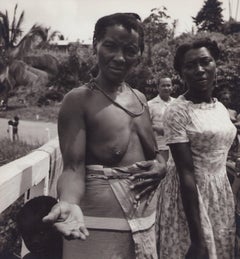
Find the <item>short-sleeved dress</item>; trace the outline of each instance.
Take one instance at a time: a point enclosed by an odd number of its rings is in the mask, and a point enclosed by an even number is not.
[[[234,217],[234,201],[232,191],[226,173],[226,164],[227,154],[230,147],[236,134],[236,129],[230,120],[228,112],[224,106],[215,99],[212,103],[206,103],[194,104],[193,102],[186,100],[184,96],[180,96],[167,108],[164,119],[165,131],[168,144],[190,142],[194,166],[194,172],[197,185],[199,201],[201,223],[209,253],[211,259],[229,259],[234,258],[235,218]],[[190,245],[190,241],[189,232],[181,198],[178,175],[173,160],[168,163],[168,172],[165,178],[160,185],[157,226],[159,259],[180,259],[184,258]]]

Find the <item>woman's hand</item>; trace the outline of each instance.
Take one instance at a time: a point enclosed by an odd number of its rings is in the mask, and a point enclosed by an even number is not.
[[[136,200],[140,200],[143,197],[150,194],[151,192],[155,191],[161,181],[165,176],[166,175],[166,171],[165,164],[161,164],[156,160],[147,161],[137,162],[136,165],[144,171],[135,174],[129,178],[133,181],[132,188],[132,189],[137,191],[137,194],[135,198]]]
[[[208,259],[209,257],[207,247],[205,245],[201,245],[191,244],[189,249],[185,257],[185,259]]]
[[[49,213],[48,215],[43,218],[43,222],[48,222],[53,224],[60,233],[62,233],[65,238],[70,240],[71,239],[80,239],[85,240],[86,238],[89,234],[87,229],[85,226],[84,221],[83,214],[79,206],[75,204],[71,204],[63,201],[61,201],[55,205]]]

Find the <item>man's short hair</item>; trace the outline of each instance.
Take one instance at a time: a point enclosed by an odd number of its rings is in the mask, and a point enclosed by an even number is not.
[[[132,29],[136,31],[139,35],[139,46],[141,53],[143,52],[144,48],[144,34],[143,27],[141,21],[141,19],[139,15],[135,13],[116,13],[114,14],[108,15],[101,18],[96,22],[94,31],[93,42],[97,42],[101,40],[105,35],[107,27],[115,25],[121,25],[127,30],[130,32]]]

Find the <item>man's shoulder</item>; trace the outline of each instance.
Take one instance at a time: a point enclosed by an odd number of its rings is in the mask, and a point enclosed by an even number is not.
[[[81,85],[75,88],[74,88],[68,92],[65,96],[65,100],[66,98],[69,99],[73,99],[71,100],[82,98],[87,98],[87,97],[90,93],[91,91],[87,84],[83,84],[85,85]]]
[[[74,88],[67,93],[64,97],[61,107],[61,110],[68,111],[68,112],[83,111],[87,108],[91,98],[90,95],[90,89],[85,85],[81,85],[81,86]]]

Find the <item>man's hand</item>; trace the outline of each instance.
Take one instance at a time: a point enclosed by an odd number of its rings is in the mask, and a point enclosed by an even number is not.
[[[71,239],[80,239],[85,240],[86,238],[89,234],[87,228],[85,227],[83,215],[81,210],[79,206],[75,204],[71,204],[63,201],[61,201],[55,205],[49,213],[48,215],[43,218],[43,222],[48,222],[53,224],[60,233],[62,233],[65,238],[70,240]]]
[[[130,179],[133,180],[132,190],[133,189],[138,191],[138,193],[134,199],[139,200],[143,197],[150,194],[151,192],[155,191],[161,181],[165,176],[166,174],[166,170],[165,165],[164,165],[160,163],[156,160],[153,161],[147,161],[137,162],[136,164],[139,168],[143,170],[143,172],[137,173],[130,177]]]

